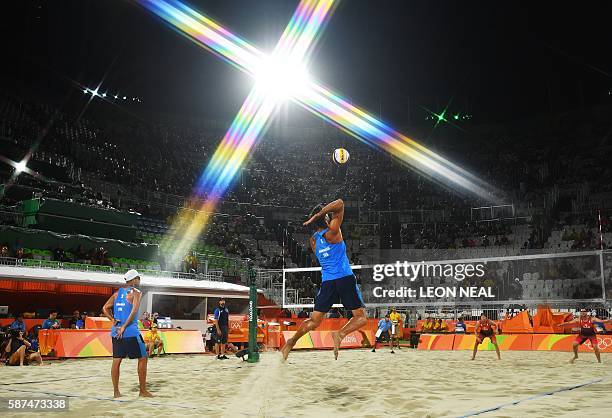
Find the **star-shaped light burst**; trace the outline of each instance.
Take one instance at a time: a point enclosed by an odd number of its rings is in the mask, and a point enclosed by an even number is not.
[[[458,166],[393,129],[370,114],[346,101],[340,95],[309,78],[306,71],[308,56],[335,6],[334,0],[301,0],[273,53],[268,56],[208,17],[176,0],[136,0],[142,5],[194,42],[219,56],[235,67],[255,77],[255,84],[196,185],[193,196],[181,211],[162,245],[167,250],[172,250],[173,259],[179,260],[198,238],[218,203],[232,183],[255,143],[265,130],[269,118],[281,99],[288,98],[321,117],[367,145],[386,152],[398,160],[434,180],[464,192],[468,191],[486,199],[492,199],[493,188]]]

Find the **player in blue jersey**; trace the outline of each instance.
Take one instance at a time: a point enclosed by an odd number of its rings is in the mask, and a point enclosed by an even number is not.
[[[146,346],[137,325],[138,311],[141,299],[141,293],[138,287],[140,283],[140,277],[138,271],[131,269],[125,275],[126,286],[121,288],[111,296],[102,309],[105,316],[109,318],[113,324],[111,332],[113,352],[113,362],[111,370],[111,374],[114,391],[114,397],[117,398],[121,396],[119,389],[120,366],[123,358],[138,359],[138,373],[140,388],[140,397],[150,397],[154,396],[146,390],[147,360],[147,353]]]
[[[315,232],[310,238],[310,245],[317,258],[322,269],[322,282],[321,287],[315,299],[314,311],[309,319],[304,321],[294,336],[288,340],[281,350],[284,359],[286,360],[291,350],[300,337],[318,327],[327,312],[331,309],[332,305],[341,302],[345,308],[352,311],[353,316],[340,330],[333,332],[334,350],[334,355],[337,360],[341,340],[347,335],[365,325],[367,321],[364,303],[354,275],[349,264],[341,229],[344,213],[344,202],[339,199],[324,206],[319,205],[313,209],[304,225],[314,227]]]

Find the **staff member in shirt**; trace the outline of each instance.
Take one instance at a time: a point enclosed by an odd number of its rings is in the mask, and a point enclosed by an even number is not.
[[[219,299],[219,306],[215,309],[214,314],[214,322],[215,328],[217,332],[217,340],[216,349],[217,359],[229,359],[225,354],[226,346],[228,340],[229,324],[229,312],[227,308],[226,309],[225,299]]]
[[[384,319],[381,319],[378,324],[378,329],[375,336],[376,338],[372,352],[376,351],[377,344],[382,341],[382,336],[386,333],[388,337],[391,329],[392,325],[389,314],[387,314]],[[392,339],[389,337],[389,348],[391,349],[391,353],[394,353],[392,343]]]
[[[391,323],[392,321],[391,334],[391,342],[393,347],[394,340],[398,341],[397,342],[397,348],[400,349],[400,344],[399,342],[401,334],[402,326],[402,318],[401,314],[397,312],[396,308],[392,308],[392,311],[389,316]]]

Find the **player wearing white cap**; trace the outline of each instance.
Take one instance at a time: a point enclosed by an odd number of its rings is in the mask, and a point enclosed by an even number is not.
[[[146,388],[147,362],[147,353],[146,346],[137,325],[137,314],[141,299],[141,293],[138,287],[140,283],[139,273],[132,268],[124,276],[126,284],[111,296],[102,308],[104,315],[110,319],[113,324],[111,333],[113,348],[113,362],[111,370],[111,374],[114,391],[114,397],[120,397],[119,384],[120,366],[123,358],[138,359],[138,373],[140,388],[140,396],[147,397],[153,396]]]

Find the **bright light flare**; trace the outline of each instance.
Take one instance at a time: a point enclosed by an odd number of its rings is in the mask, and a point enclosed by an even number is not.
[[[301,62],[287,57],[271,57],[271,58],[263,60],[254,75],[256,80],[255,89],[267,96],[279,100],[286,100],[304,92],[309,87],[310,79],[307,69]]]

